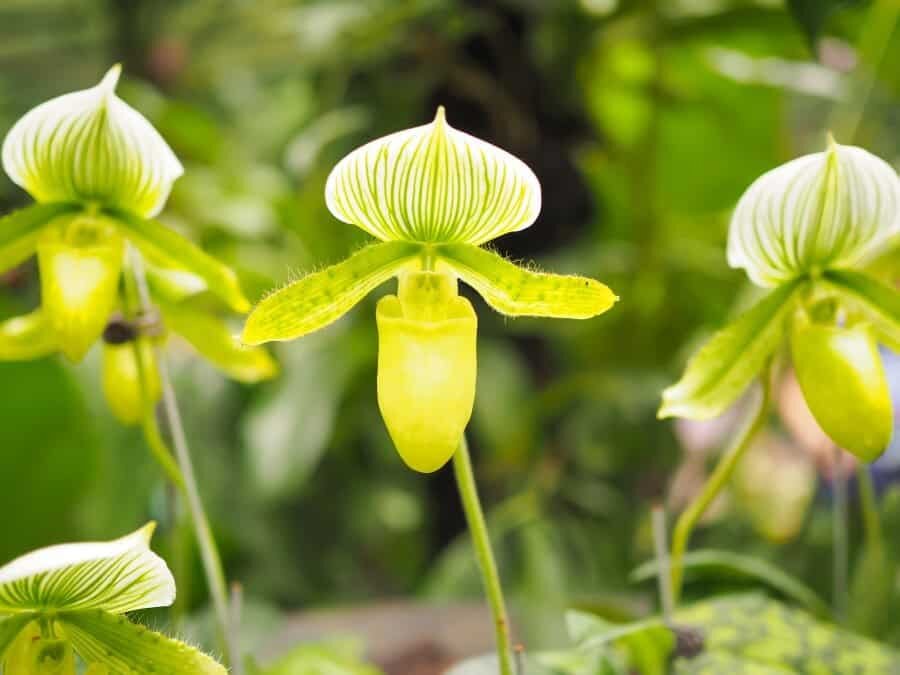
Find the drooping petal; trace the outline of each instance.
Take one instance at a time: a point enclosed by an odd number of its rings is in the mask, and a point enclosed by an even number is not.
[[[270,341],[281,341],[294,339],[324,327],[340,318],[375,288],[395,275],[412,261],[421,252],[418,246],[400,242],[389,242],[365,247],[347,259],[323,270],[304,277],[267,296],[254,309],[249,316],[243,331],[242,340],[245,344],[256,345]]]
[[[226,322],[217,316],[194,309],[189,305],[160,304],[166,326],[185,339],[203,356],[228,376],[241,382],[254,383],[274,377],[278,371],[278,365],[266,349],[260,346],[252,347],[243,345]]]
[[[108,405],[118,420],[126,425],[138,424],[147,413],[148,406],[152,406],[160,399],[162,390],[152,346],[147,337],[140,337],[136,340],[118,344],[103,343],[102,389]]]
[[[17,265],[32,255],[35,251],[41,228],[48,224],[58,216],[79,209],[74,204],[51,203],[47,204],[34,204],[28,207],[18,210],[0,218],[0,273]]]
[[[116,614],[147,608],[170,606],[175,597],[175,584],[171,573],[163,560],[150,550],[149,543],[156,524],[150,523],[136,532],[115,541],[65,544],[37,550],[12,561],[0,569],[0,612],[20,612],[54,610],[82,610],[99,609]]]
[[[900,291],[862,273],[846,270],[829,272],[824,278],[828,287],[837,291],[841,301],[848,309],[860,314],[873,325],[879,340],[896,352],[900,352]]]
[[[771,287],[802,275],[827,269],[852,267],[880,251],[900,230],[900,181],[895,170],[884,161],[858,147],[838,145],[832,142],[828,150],[796,159],[765,174],[753,183],[738,203],[730,225],[727,259],[732,267],[744,268],[756,285]]]
[[[101,610],[86,612],[65,612],[60,615],[59,622],[73,644],[77,653],[86,662],[108,668],[108,673],[156,673],[168,675],[227,675],[225,668],[213,659],[192,646],[168,637],[131,622],[125,617]]]
[[[44,317],[54,333],[59,349],[72,361],[80,361],[101,334],[116,303],[124,250],[124,240],[114,228],[89,216],[78,214],[65,224],[44,229],[40,237],[37,248],[41,279],[42,305]]]
[[[438,253],[440,260],[450,265],[460,278],[475,289],[492,308],[507,316],[532,316],[577,319],[584,319],[596,316],[610,309],[618,298],[608,287],[596,280],[580,276],[542,273],[523,268],[492,252],[467,244],[439,246]]]
[[[121,208],[146,217],[153,216],[161,210],[175,181],[183,172],[182,166],[162,137],[144,117],[116,96],[115,89],[121,70],[118,65],[112,68],[97,86],[57,97],[34,108],[17,122],[7,136],[2,147],[2,165],[12,180],[31,194],[38,202],[92,202]]]
[[[249,310],[250,304],[244,295],[237,276],[234,271],[176,232],[155,220],[142,218],[122,210],[112,210],[109,214],[130,240],[146,255],[153,261],[169,268],[181,270],[194,275],[205,282],[209,291],[219,297],[235,311],[243,313]]]
[[[31,613],[25,612],[24,613],[16,614],[6,618],[0,619],[0,665],[4,664],[4,659],[7,655],[7,650],[11,649],[17,638],[23,631],[34,619],[35,615]]]
[[[329,210],[340,220],[360,227],[379,239],[427,242],[460,242],[480,244],[510,232],[527,228],[537,218],[541,204],[541,190],[536,176],[520,159],[490,144],[453,128],[446,122],[443,108],[439,108],[433,123],[392,134],[370,142],[349,154],[331,172],[326,185],[326,200]]]
[[[58,344],[56,337],[45,318],[43,310],[37,310],[29,314],[13,317],[0,322],[0,361],[9,360],[28,360],[43,357],[57,350]]]

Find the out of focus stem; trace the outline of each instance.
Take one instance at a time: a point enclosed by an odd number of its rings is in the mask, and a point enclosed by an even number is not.
[[[227,584],[219,552],[201,499],[176,397],[169,373],[165,351],[154,344],[154,354],[162,392],[163,409],[174,449],[174,454],[164,441],[157,422],[155,407],[150,394],[148,364],[144,364],[140,349],[136,349],[143,399],[148,402],[143,421],[143,430],[149,446],[165,472],[184,498],[190,515],[216,617],[218,631],[231,672],[240,675],[241,666],[236,637],[231,633],[233,624],[229,608]],[[154,311],[148,288],[142,260],[138,251],[130,246],[124,281],[126,300],[130,310],[146,318]]]
[[[492,614],[495,626],[497,652],[500,671],[500,675],[513,675],[512,646],[508,613],[483,511],[478,494],[467,441],[464,436],[453,460],[455,474],[457,483],[488,601]]]
[[[679,602],[683,581],[683,559],[687,549],[692,532],[703,515],[729,481],[753,439],[765,423],[770,406],[771,370],[768,365],[764,368],[761,378],[761,392],[757,405],[750,410],[738,434],[721,458],[700,492],[678,518],[673,534],[671,561],[671,590],[674,603]]]

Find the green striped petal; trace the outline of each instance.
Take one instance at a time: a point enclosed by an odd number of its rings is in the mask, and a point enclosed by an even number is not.
[[[744,268],[753,282],[761,286],[771,287],[806,274],[816,274],[826,269],[854,267],[880,252],[900,230],[900,181],[895,170],[886,162],[858,147],[838,145],[831,141],[827,151],[796,159],[763,175],[747,191],[738,203],[731,222],[728,245],[728,260],[731,267]]]
[[[528,316],[579,319],[592,318],[610,309],[618,299],[608,287],[596,280],[580,276],[543,273],[523,268],[490,251],[466,244],[443,245],[437,249],[437,255],[442,262],[448,264],[460,278],[475,289],[493,309],[507,316]]]
[[[227,675],[225,668],[215,660],[193,647],[131,622],[127,618],[101,610],[87,612],[67,612],[60,615],[59,623],[70,640],[79,656],[95,670],[88,672],[128,675],[158,673],[162,675]]]
[[[333,215],[344,222],[356,225],[379,239],[440,243],[460,242],[481,244],[509,232],[525,229],[537,219],[541,203],[541,190],[536,176],[521,160],[495,146],[452,128],[446,121],[442,107],[432,123],[382,137],[359,148],[341,160],[331,173],[326,183],[326,202]]]
[[[150,550],[149,543],[156,524],[151,523],[132,534],[110,542],[64,544],[41,549],[25,555],[0,568],[0,612],[23,612],[55,610],[85,610],[98,609],[117,614],[145,608],[170,606],[175,597],[174,579],[164,561]]]
[[[57,97],[34,108],[17,122],[7,136],[2,146],[2,164],[10,178],[40,202],[92,202],[125,209],[145,217],[153,216],[161,210],[175,181],[183,172],[182,166],[162,137],[144,117],[116,96],[114,91],[122,68],[116,64],[97,86]]]

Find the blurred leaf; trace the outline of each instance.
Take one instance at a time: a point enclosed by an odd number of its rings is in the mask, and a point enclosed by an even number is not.
[[[361,646],[355,641],[346,640],[341,642],[332,642],[320,644],[305,644],[294,647],[289,653],[268,666],[262,667],[252,661],[248,665],[249,675],[380,675],[381,671],[375,667],[364,663]]]
[[[832,614],[828,606],[814,591],[801,581],[793,577],[774,565],[760,558],[732,552],[716,550],[695,550],[685,554],[683,562],[686,573],[703,572],[728,576],[736,576],[760,582],[768,586],[800,604],[818,616],[826,617]],[[636,583],[655,578],[659,572],[657,561],[651,560],[634,570],[631,575],[631,581]]]
[[[789,10],[806,34],[810,44],[814,49],[821,35],[823,29],[828,18],[838,10],[847,7],[864,5],[867,0],[786,0]]]
[[[722,652],[711,652],[702,654],[694,659],[678,659],[673,675],[733,675],[798,675],[799,671],[785,667],[770,666],[757,663]]]

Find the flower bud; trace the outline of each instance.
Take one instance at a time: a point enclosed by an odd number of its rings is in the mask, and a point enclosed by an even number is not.
[[[135,341],[117,344],[104,343],[102,384],[105,397],[113,413],[123,424],[132,425],[141,422],[148,405],[156,403],[161,396],[161,387],[152,347],[147,338],[139,338]],[[143,387],[141,380],[142,370],[147,383]],[[140,351],[141,363],[139,368],[136,351]],[[149,401],[144,397],[145,386],[149,395]]]
[[[100,336],[115,305],[125,243],[113,226],[89,215],[80,214],[73,217],[66,217],[61,223],[52,225],[42,232],[37,248],[41,277],[42,301],[45,316],[56,336],[61,351],[72,361],[80,361],[94,342]]]
[[[436,471],[450,459],[458,447],[473,410],[476,378],[476,345],[477,319],[470,302],[457,295],[456,278],[433,272],[417,272],[401,276],[398,296],[388,296],[379,301],[376,312],[379,338],[378,374],[378,397],[381,413],[398,452],[410,468],[425,473]]]
[[[890,392],[876,341],[869,326],[864,324],[848,328],[812,322],[805,315],[797,316],[791,335],[791,349],[794,369],[808,407],[823,430],[837,445],[867,462],[874,461],[888,447],[893,431],[893,413]]]

